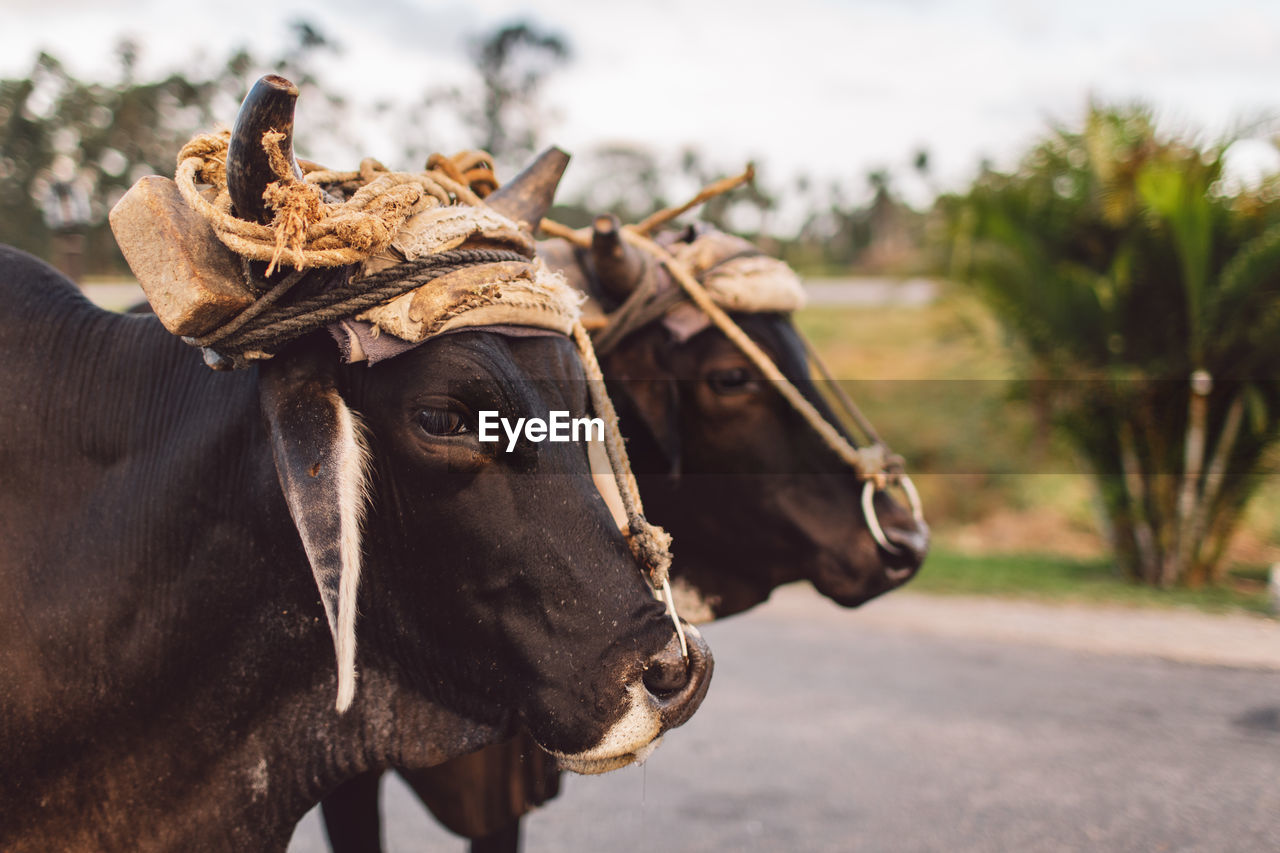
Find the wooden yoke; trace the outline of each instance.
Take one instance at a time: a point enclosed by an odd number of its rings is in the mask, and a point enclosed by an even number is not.
[[[159,319],[172,335],[197,337],[209,332],[247,308],[255,299],[244,283],[240,258],[220,241],[206,219],[186,204],[176,183],[162,176],[147,176],[139,180],[109,213],[109,222],[120,249]]]

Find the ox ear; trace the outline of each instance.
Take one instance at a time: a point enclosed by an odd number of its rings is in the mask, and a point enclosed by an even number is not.
[[[328,341],[303,340],[260,367],[260,403],[269,429],[276,471],[290,512],[308,557],[334,640],[338,670],[337,710],[342,713],[351,705],[355,689],[355,628],[357,595],[361,566],[361,527],[368,498],[369,456],[359,417],[345,403],[336,385],[336,360],[333,353],[318,345]]]
[[[609,389],[616,406],[624,415],[630,415],[644,427],[643,433],[628,437],[636,443],[631,453],[634,462],[642,460],[644,445],[651,445],[661,457],[663,466],[672,477],[678,475],[681,467],[680,400],[677,380],[673,368],[667,364],[670,344],[667,331],[659,326],[630,336],[606,357],[611,362],[606,373],[610,376]]]

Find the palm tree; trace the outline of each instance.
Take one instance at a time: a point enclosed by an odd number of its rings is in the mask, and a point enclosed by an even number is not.
[[[1091,107],[1082,130],[1058,129],[1032,149],[1013,173],[985,171],[965,195],[941,198],[952,274],[976,287],[1027,357],[1028,374],[1051,379],[1054,420],[1093,470],[1120,565],[1134,578],[1159,586],[1219,579],[1226,543],[1258,479],[1265,451],[1280,435],[1280,179],[1273,178],[1254,188],[1228,189],[1223,167],[1231,140],[1205,145],[1160,135],[1148,109]]]

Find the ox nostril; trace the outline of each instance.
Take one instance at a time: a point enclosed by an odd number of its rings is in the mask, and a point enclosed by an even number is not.
[[[922,524],[917,527],[905,528],[885,527],[885,536],[898,550],[896,562],[900,562],[914,569],[920,566],[928,552],[930,543],[930,532],[926,525]]]
[[[673,636],[664,649],[651,659],[643,675],[643,681],[658,710],[664,731],[680,726],[690,718],[705,696],[714,667],[714,660],[704,639],[694,626],[682,622],[688,646],[688,660],[682,656],[678,637]]]
[[[688,664],[682,653],[679,638],[673,635],[665,647],[647,662],[643,675],[643,683],[650,692],[658,696],[675,692],[681,689],[688,683],[689,677]]]

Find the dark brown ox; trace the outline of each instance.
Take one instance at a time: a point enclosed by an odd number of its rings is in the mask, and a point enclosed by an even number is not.
[[[671,573],[682,615],[699,622],[738,613],[764,601],[779,585],[804,579],[841,606],[854,607],[907,582],[919,568],[928,549],[929,529],[886,492],[876,492],[873,505],[892,552],[877,544],[860,509],[861,483],[725,335],[712,326],[681,342],[656,315],[606,344],[599,357],[619,414],[649,517],[673,533],[678,560]],[[556,766],[523,736],[422,772],[400,773],[446,827],[473,840],[474,853],[519,849],[519,817],[560,790]],[[540,254],[609,311],[618,309],[647,276],[667,276],[657,265],[621,242],[616,219],[597,219],[590,252],[558,240],[541,243]],[[832,424],[838,423],[810,377],[805,347],[789,315],[739,312],[732,317]],[[335,853],[380,849],[376,775],[353,781],[324,801],[325,822]],[[703,235],[696,226],[677,236],[684,243]],[[668,294],[675,283],[662,280],[653,291]]]
[[[335,345],[324,332],[303,337],[257,368],[215,373],[151,316],[114,315],[95,308],[52,268],[14,249],[0,248],[0,717],[0,850],[283,850],[298,819],[324,794],[349,777],[384,766],[423,768],[505,737],[516,723],[573,767],[588,772],[625,764],[692,713],[706,690],[711,658],[694,631],[686,669],[673,631],[594,486],[581,444],[523,444],[510,454],[479,444],[460,413],[494,408],[514,416],[546,417],[550,409],[586,414],[582,368],[571,341],[556,335],[522,338],[475,330],[441,337],[375,367],[339,364]],[[326,608],[335,561],[353,546],[362,562],[357,690],[346,712],[335,711],[335,657]],[[493,201],[515,218],[537,222],[564,163],[551,159]],[[367,499],[340,476],[364,444]],[[235,191],[239,210],[263,189],[250,183]],[[366,504],[363,527],[347,525],[359,503]]]

